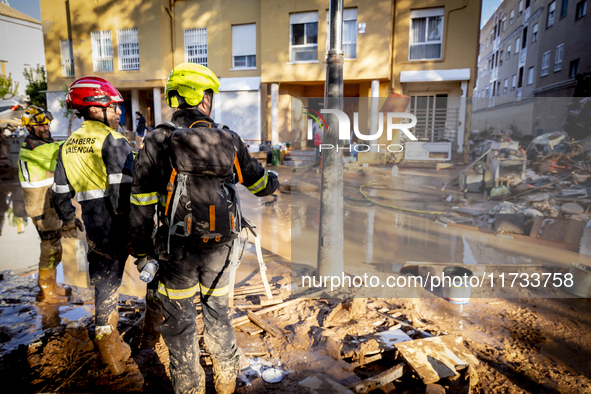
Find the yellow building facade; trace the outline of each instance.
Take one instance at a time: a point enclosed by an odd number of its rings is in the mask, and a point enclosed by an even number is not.
[[[115,85],[124,96],[128,130],[133,128],[134,112],[141,111],[150,127],[170,119],[172,112],[166,105],[163,95],[166,79],[173,66],[186,61],[208,65],[221,80],[220,92],[214,101],[214,118],[238,132],[245,140],[281,142],[290,142],[303,146],[308,143],[302,133],[293,128],[292,106],[295,99],[305,106],[307,98],[324,96],[329,1],[309,0],[109,0],[41,0],[41,6],[48,77],[48,104],[55,112],[64,96],[63,89],[77,77],[95,75],[105,78]],[[423,115],[423,138],[435,140],[436,115],[443,116],[445,125],[454,128],[455,148],[462,151],[466,109],[460,98],[469,96],[474,86],[480,15],[480,0],[344,0],[343,29],[344,70],[344,96],[349,97],[387,97],[391,92],[411,96],[410,110]]]

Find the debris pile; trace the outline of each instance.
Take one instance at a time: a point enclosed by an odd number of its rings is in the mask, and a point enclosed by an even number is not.
[[[580,140],[571,139],[563,130],[534,137],[531,141],[525,139],[520,143],[503,134],[494,134],[491,139],[482,141],[472,149],[482,154],[459,176],[460,191],[465,193],[476,192],[487,193],[489,204],[484,206],[478,206],[466,204],[454,207],[453,213],[468,217],[470,222],[492,230],[499,235],[508,237],[521,236],[533,238],[539,243],[547,241],[552,245],[579,252],[586,223],[591,220],[589,190],[591,186],[591,137]],[[457,216],[438,217],[441,223],[459,222]],[[499,201],[495,206],[489,206],[493,201]]]
[[[463,338],[442,332],[414,311],[376,299],[349,298],[345,300],[333,299],[294,299],[254,312],[249,310],[246,316],[235,318],[233,325],[242,332],[237,332],[238,344],[249,360],[242,372],[241,379],[245,384],[237,391],[242,393],[263,392],[266,383],[276,383],[275,391],[280,392],[297,383],[296,392],[310,393],[334,391],[340,393],[368,393],[379,388],[382,392],[447,393],[469,392],[478,382],[479,361],[465,348]],[[255,332],[249,322],[261,329]]]

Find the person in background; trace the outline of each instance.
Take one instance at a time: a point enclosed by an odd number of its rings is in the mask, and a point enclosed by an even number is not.
[[[145,119],[139,111],[136,111],[136,134],[141,137],[144,137],[146,129],[146,121]]]
[[[123,133],[123,132],[127,132],[126,125],[126,109],[124,103],[119,103],[119,108],[121,112],[121,114],[119,118],[119,125],[118,132]]]
[[[41,252],[39,262],[38,284],[41,289],[36,300],[48,303],[60,303],[68,301],[72,290],[66,287],[59,287],[56,282],[56,268],[62,259],[61,231],[62,223],[51,203],[51,187],[53,183],[59,144],[52,139],[49,125],[53,118],[51,113],[39,107],[31,105],[24,112],[21,119],[23,126],[27,128],[29,132],[20,150],[18,165],[19,178],[22,187],[27,214],[31,217],[41,239]]]

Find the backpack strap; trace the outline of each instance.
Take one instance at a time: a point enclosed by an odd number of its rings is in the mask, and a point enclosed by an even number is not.
[[[172,130],[176,130],[181,128],[179,125],[171,121],[167,121],[156,126],[156,128],[167,128]]]
[[[181,195],[187,195],[187,175],[183,174],[178,174],[177,185],[172,205],[172,210],[170,214],[167,250],[167,253],[170,253],[170,238],[171,234],[175,232],[177,227],[185,227],[185,236],[190,235],[190,231],[191,230],[187,231],[187,220],[183,220],[182,222],[174,223],[175,214],[176,212]],[[170,202],[171,191],[169,191],[168,197]],[[190,227],[190,217],[188,220],[188,224]],[[173,170],[173,174],[177,172]],[[168,208],[168,202],[167,205]]]
[[[165,216],[167,216],[169,211],[169,207],[174,188],[174,184],[176,176],[177,176],[177,172],[175,168],[173,168],[169,181],[167,185],[167,198],[165,210]]]
[[[212,128],[212,124],[206,121],[202,120],[197,120],[199,121],[196,121],[189,126],[189,128],[193,128],[194,125],[198,123],[206,123],[208,128]],[[197,126],[200,127],[206,127],[204,126]]]

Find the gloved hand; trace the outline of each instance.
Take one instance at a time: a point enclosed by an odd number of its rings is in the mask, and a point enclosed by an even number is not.
[[[77,228],[82,232],[84,231],[84,227],[82,223],[78,218],[75,218],[70,221],[62,224],[62,236],[65,238],[77,238],[77,233],[76,228]]]
[[[138,255],[136,260],[135,261],[136,266],[139,273],[140,271],[140,274],[147,263],[148,263],[149,259],[148,255]]]
[[[266,172],[271,173],[275,175],[278,179],[278,174],[277,172],[272,170],[269,170]]]

